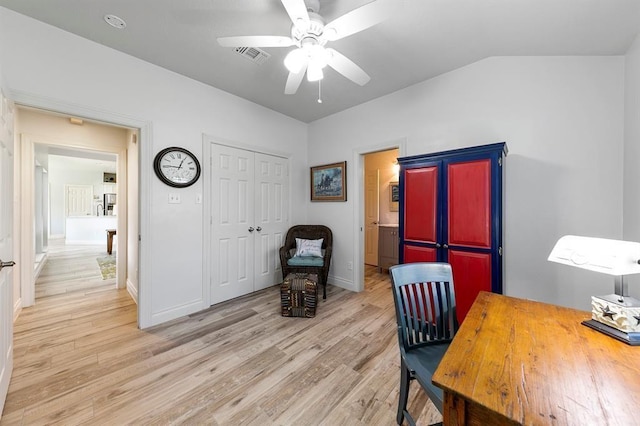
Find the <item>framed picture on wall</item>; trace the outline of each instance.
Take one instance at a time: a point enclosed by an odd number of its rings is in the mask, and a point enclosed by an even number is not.
[[[347,201],[346,161],[342,162],[312,167],[310,169],[310,185],[311,201]]]
[[[390,205],[390,211],[398,211],[399,209],[399,183],[397,182],[391,182],[389,183]]]

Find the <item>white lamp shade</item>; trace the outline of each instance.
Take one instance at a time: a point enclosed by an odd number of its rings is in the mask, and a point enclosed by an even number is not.
[[[307,77],[308,81],[312,82],[322,80],[323,78],[323,72],[321,67],[315,66],[315,64],[311,63],[310,63],[308,68],[307,69]]]
[[[284,64],[287,69],[292,73],[296,74],[300,72],[302,68],[308,59],[307,56],[307,52],[301,48],[297,48],[288,53],[284,60]]]
[[[549,256],[547,260],[611,275],[619,276],[640,273],[640,265],[638,261],[640,257],[640,243],[617,240],[567,235],[559,239]]]

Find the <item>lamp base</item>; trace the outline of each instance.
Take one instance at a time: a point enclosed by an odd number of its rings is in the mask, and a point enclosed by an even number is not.
[[[624,332],[592,319],[583,321],[582,324],[593,329],[601,332],[607,335],[630,345],[635,346],[640,346],[640,332]]]

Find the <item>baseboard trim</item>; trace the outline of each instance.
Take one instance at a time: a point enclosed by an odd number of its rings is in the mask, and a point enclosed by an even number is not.
[[[330,275],[328,277],[328,283],[335,286],[351,291],[356,292],[358,291],[353,281],[351,281],[338,277]]]
[[[14,324],[22,310],[22,298],[18,298],[14,305],[13,314],[13,318]]]
[[[126,288],[128,292],[136,304],[138,304],[138,291],[137,287],[133,285],[129,278],[127,278],[126,283]]]

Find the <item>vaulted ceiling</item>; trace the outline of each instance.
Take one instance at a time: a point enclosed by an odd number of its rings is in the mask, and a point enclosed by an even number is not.
[[[386,20],[361,32],[331,43],[332,47],[360,66],[372,78],[365,86],[359,86],[331,69],[326,70],[322,85],[322,103],[317,103],[319,84],[304,81],[295,95],[284,95],[284,89],[288,73],[283,64],[284,56],[293,48],[269,47],[261,49],[270,57],[259,65],[236,53],[233,48],[220,47],[217,37],[247,35],[290,35],[291,21],[281,0],[0,0],[0,5],[259,104],[305,122],[310,122],[491,56],[572,55],[624,55],[640,28],[640,0],[393,0],[393,9]],[[319,14],[328,22],[371,1],[369,0],[320,0]],[[110,13],[126,21],[125,29],[116,29],[105,22],[104,17]]]

